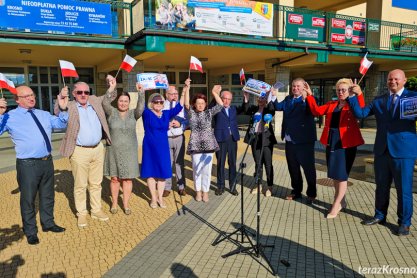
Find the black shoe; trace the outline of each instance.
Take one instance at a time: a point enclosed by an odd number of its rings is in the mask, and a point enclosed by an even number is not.
[[[307,203],[309,204],[313,204],[316,199],[317,198],[308,196],[307,199]]]
[[[215,195],[219,196],[223,194],[224,190],[219,188],[217,190],[216,188]]]
[[[398,231],[398,236],[406,236],[410,234],[410,227],[405,225],[400,225]]]
[[[27,240],[28,244],[32,245],[36,245],[40,243],[38,242],[40,242],[38,237],[36,234],[34,235],[27,236]]]
[[[53,226],[48,228],[44,228],[42,229],[44,233],[45,232],[49,232],[60,233],[65,231],[66,229],[57,225],[55,225]]]
[[[384,218],[385,219],[380,219],[373,217],[375,218],[373,218],[366,220],[362,221],[361,224],[369,226],[371,225],[380,224],[382,225],[386,223],[386,219]]]
[[[238,191],[236,189],[232,191],[229,192],[233,195],[236,196],[240,195],[239,194]]]

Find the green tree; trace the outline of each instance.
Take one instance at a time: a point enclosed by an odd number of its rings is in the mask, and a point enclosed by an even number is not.
[[[411,91],[417,91],[417,77],[413,76],[415,77],[412,77],[408,78],[408,79],[405,85],[406,88]]]

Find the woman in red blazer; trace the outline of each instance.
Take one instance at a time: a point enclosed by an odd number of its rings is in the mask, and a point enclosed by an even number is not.
[[[313,115],[318,116],[326,115],[324,129],[320,140],[322,144],[326,146],[326,158],[328,170],[328,177],[332,179],[335,189],[335,195],[333,205],[325,218],[335,218],[341,209],[346,207],[345,195],[347,188],[347,180],[356,155],[357,146],[364,144],[357,121],[350,109],[349,105],[346,99],[349,95],[360,91],[360,87],[352,82],[350,79],[342,78],[336,84],[336,89],[338,100],[328,102],[321,106],[317,106],[316,102],[309,87],[307,90],[307,102]],[[365,105],[362,93],[358,99],[361,108]]]

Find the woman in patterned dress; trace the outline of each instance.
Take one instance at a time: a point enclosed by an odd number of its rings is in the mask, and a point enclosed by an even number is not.
[[[212,94],[217,103],[217,105],[207,110],[207,97],[203,94],[200,93],[194,96],[191,102],[191,109],[189,106],[189,86],[186,90],[186,108],[188,111],[187,115],[191,131],[190,139],[188,145],[187,154],[191,155],[192,160],[194,184],[196,192],[196,201],[201,201],[208,202],[209,199],[208,194],[210,187],[212,163],[213,161],[213,153],[219,149],[211,124],[214,115],[221,111],[223,103],[219,95],[221,91],[221,85],[215,85],[212,90]]]
[[[118,197],[120,189],[120,183],[122,183],[123,191],[123,208],[126,215],[131,215],[131,210],[128,205],[132,190],[132,179],[139,176],[138,155],[138,145],[136,133],[136,122],[141,116],[143,112],[145,99],[143,91],[138,93],[138,99],[136,109],[129,111],[130,97],[128,92],[123,92],[116,97],[117,108],[111,107],[111,96],[109,95],[104,98],[102,103],[107,119],[113,144],[106,147],[106,151],[104,169],[104,175],[111,177],[110,187],[112,198],[112,205],[110,210],[113,215],[118,212]],[[108,83],[116,82],[113,77],[108,76]]]

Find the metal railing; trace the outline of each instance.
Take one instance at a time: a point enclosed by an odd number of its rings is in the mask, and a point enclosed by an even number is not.
[[[156,1],[152,0],[145,0],[137,3],[143,5],[144,21],[144,29],[158,30],[172,32],[196,32],[206,34],[212,34],[220,37],[255,38],[258,40],[292,43],[302,43],[327,46],[332,46],[356,48],[364,48],[376,50],[399,51],[413,55],[417,54],[417,25],[404,24],[373,19],[350,16],[328,12],[283,6],[274,4],[274,14],[273,37],[265,37],[219,32],[196,30],[195,24],[186,24],[186,22],[181,23],[180,21],[164,23],[156,20],[156,12],[155,5]],[[289,15],[301,15],[305,19],[310,20],[318,18],[318,25],[325,23],[324,26],[303,26],[305,32],[307,37],[304,38],[299,36],[300,31],[297,26],[292,26],[289,22]],[[334,28],[332,23],[338,20],[345,22],[346,26],[350,25],[352,34],[345,35],[346,29]],[[337,38],[341,38],[343,34],[345,38],[345,42],[336,42]],[[192,11],[191,7],[188,11]]]

